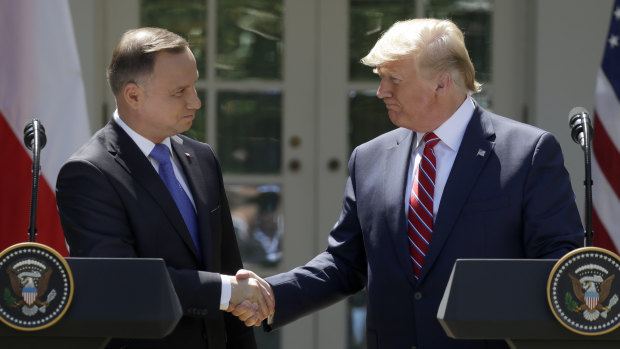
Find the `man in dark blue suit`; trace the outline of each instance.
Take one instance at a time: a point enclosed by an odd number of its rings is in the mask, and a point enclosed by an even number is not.
[[[80,257],[163,258],[185,314],[172,332],[162,340],[120,339],[111,341],[109,348],[200,348],[219,349],[256,348],[253,331],[224,310],[245,300],[255,310],[260,303],[265,318],[274,305],[263,302],[263,291],[257,281],[238,282],[233,276],[242,266],[219,163],[211,147],[179,134],[189,129],[201,103],[194,86],[198,78],[197,64],[186,39],[161,28],[139,28],[125,33],[114,50],[108,72],[108,79],[118,107],[112,120],[100,130],[62,166],[56,185],[56,196],[61,221],[71,256]]]
[[[357,147],[351,156],[341,216],[329,235],[328,248],[304,266],[266,279],[274,291],[276,308],[267,328],[275,329],[366,288],[367,298],[367,348],[472,348],[507,347],[505,342],[464,341],[448,338],[436,318],[439,304],[455,261],[459,258],[557,258],[583,244],[583,230],[559,144],[550,133],[494,114],[482,108],[469,96],[480,90],[461,32],[452,22],[429,19],[416,19],[397,23],[385,33],[362,62],[374,68],[381,79],[377,94],[385,103],[391,120],[398,128]],[[432,133],[432,150],[425,151],[424,135]],[[251,276],[252,272],[243,272],[237,278]],[[239,306],[233,313],[245,312]]]

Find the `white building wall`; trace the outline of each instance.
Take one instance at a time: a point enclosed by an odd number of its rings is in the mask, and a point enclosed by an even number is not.
[[[571,176],[572,185],[577,197],[577,204],[584,219],[584,181],[585,177],[584,156],[579,146],[571,140],[568,124],[568,113],[574,106],[583,106],[593,115],[595,79],[601,61],[614,0],[540,0],[535,2],[535,36],[534,73],[532,77],[532,123],[551,132],[558,138],[564,152],[566,165]]]

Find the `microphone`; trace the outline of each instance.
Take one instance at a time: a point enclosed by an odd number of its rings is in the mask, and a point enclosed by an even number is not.
[[[42,149],[46,144],[46,139],[45,130],[43,126],[38,119],[34,118],[24,126],[24,142],[26,146],[29,150],[33,150],[34,145],[36,140],[38,140],[39,148]],[[38,134],[38,137],[34,136]]]
[[[31,204],[30,207],[30,225],[28,229],[29,241],[31,242],[35,242],[37,233],[36,224],[36,220],[38,196],[40,165],[40,152],[46,143],[45,129],[38,119],[34,118],[24,126],[24,142],[27,148],[32,151],[33,155],[32,178]]]
[[[593,186],[591,171],[591,145],[593,132],[593,128],[587,110],[582,107],[574,107],[569,113],[568,117],[569,125],[571,129],[571,136],[573,140],[580,145],[584,153],[585,173],[585,179],[584,183],[585,189],[585,229],[584,233],[585,241],[585,246],[592,246],[593,237],[594,233],[592,229],[592,184]]]
[[[593,129],[588,113],[586,109],[582,107],[574,107],[569,113],[568,117],[569,125],[571,129],[571,136],[574,142],[578,144],[583,148],[585,147],[586,143],[585,129],[587,126],[588,136],[592,135]],[[588,137],[588,142],[591,142],[591,137]]]

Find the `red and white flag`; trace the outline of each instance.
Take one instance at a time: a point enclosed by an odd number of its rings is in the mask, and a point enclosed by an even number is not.
[[[592,172],[593,217],[592,224],[594,234],[593,245],[604,248],[617,253],[620,249],[620,1],[616,0],[612,11],[611,20],[602,63],[597,76],[595,96],[595,105]]]
[[[32,152],[25,147],[23,140],[24,125],[33,118],[38,118],[46,130],[47,144],[41,151],[41,173],[36,226],[38,231],[36,242],[48,245],[67,256],[67,251],[57,211],[54,191],[57,174],[63,162],[90,137],[84,88],[69,8],[67,0],[0,0],[0,251],[13,244],[28,241],[28,235],[32,181]]]

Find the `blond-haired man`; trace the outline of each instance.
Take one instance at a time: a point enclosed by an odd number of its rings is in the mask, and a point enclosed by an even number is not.
[[[351,156],[341,215],[329,236],[327,249],[304,266],[265,279],[273,289],[276,305],[274,316],[268,328],[275,329],[366,288],[367,298],[367,348],[507,348],[504,342],[465,341],[448,338],[436,318],[439,304],[456,258],[556,258],[583,244],[583,230],[559,144],[548,132],[494,114],[480,107],[471,96],[480,89],[460,30],[450,20],[414,19],[394,24],[380,39],[362,62],[374,68],[381,79],[376,95],[385,102],[389,118],[398,128],[357,147]],[[250,276],[252,272],[242,272],[238,278]],[[243,306],[233,312],[245,312]]]

